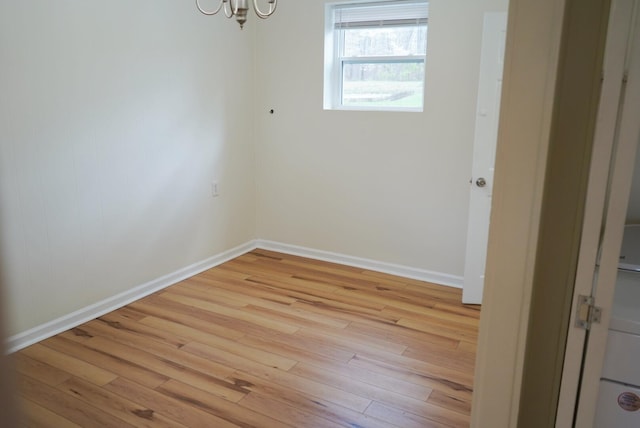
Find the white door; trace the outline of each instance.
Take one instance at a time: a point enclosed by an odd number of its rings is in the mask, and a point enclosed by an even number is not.
[[[632,31],[637,13],[637,0],[613,0],[606,46],[602,92],[597,122],[582,237],[574,295],[576,302],[578,295],[592,296],[595,300],[595,305],[602,308],[602,321],[594,324],[588,332],[572,325],[569,330],[556,428],[570,427],[593,428],[601,373],[604,360],[621,244],[635,160],[635,154],[640,134],[640,121],[637,116],[640,108],[640,30]],[[574,302],[572,322],[576,315],[577,306]]]
[[[499,119],[507,19],[506,12],[485,12],[482,43],[476,122],[475,129],[469,213],[462,303],[473,304],[481,304],[485,270],[494,170],[496,145]]]

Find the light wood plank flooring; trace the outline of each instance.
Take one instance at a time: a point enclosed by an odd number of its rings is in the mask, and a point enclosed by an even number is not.
[[[27,427],[286,427],[309,428],[332,427],[414,427],[468,427],[479,314],[478,308],[461,305],[459,290],[378,273],[261,250],[256,250],[88,323],[13,354]]]

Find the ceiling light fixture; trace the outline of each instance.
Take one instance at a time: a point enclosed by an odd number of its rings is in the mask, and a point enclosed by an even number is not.
[[[249,7],[249,0],[219,0],[220,3],[216,9],[212,11],[208,11],[202,8],[200,4],[200,0],[196,0],[196,4],[200,12],[206,15],[214,15],[223,10],[226,17],[231,18],[235,16],[237,21],[242,29],[247,19],[247,14]],[[268,12],[262,12],[258,5],[258,0],[253,0],[253,7],[256,14],[260,18],[265,19],[270,16],[275,12],[277,4],[277,0],[267,0],[269,7]]]

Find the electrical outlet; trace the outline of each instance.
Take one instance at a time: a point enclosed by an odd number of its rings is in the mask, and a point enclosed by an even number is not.
[[[219,187],[218,182],[212,182],[211,185],[211,196],[214,197],[218,197],[219,195]]]

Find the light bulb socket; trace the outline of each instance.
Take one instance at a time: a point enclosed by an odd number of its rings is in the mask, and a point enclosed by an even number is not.
[[[247,19],[247,13],[248,9],[244,8],[242,9],[238,9],[235,14],[237,22],[240,24],[241,29],[242,29]]]

